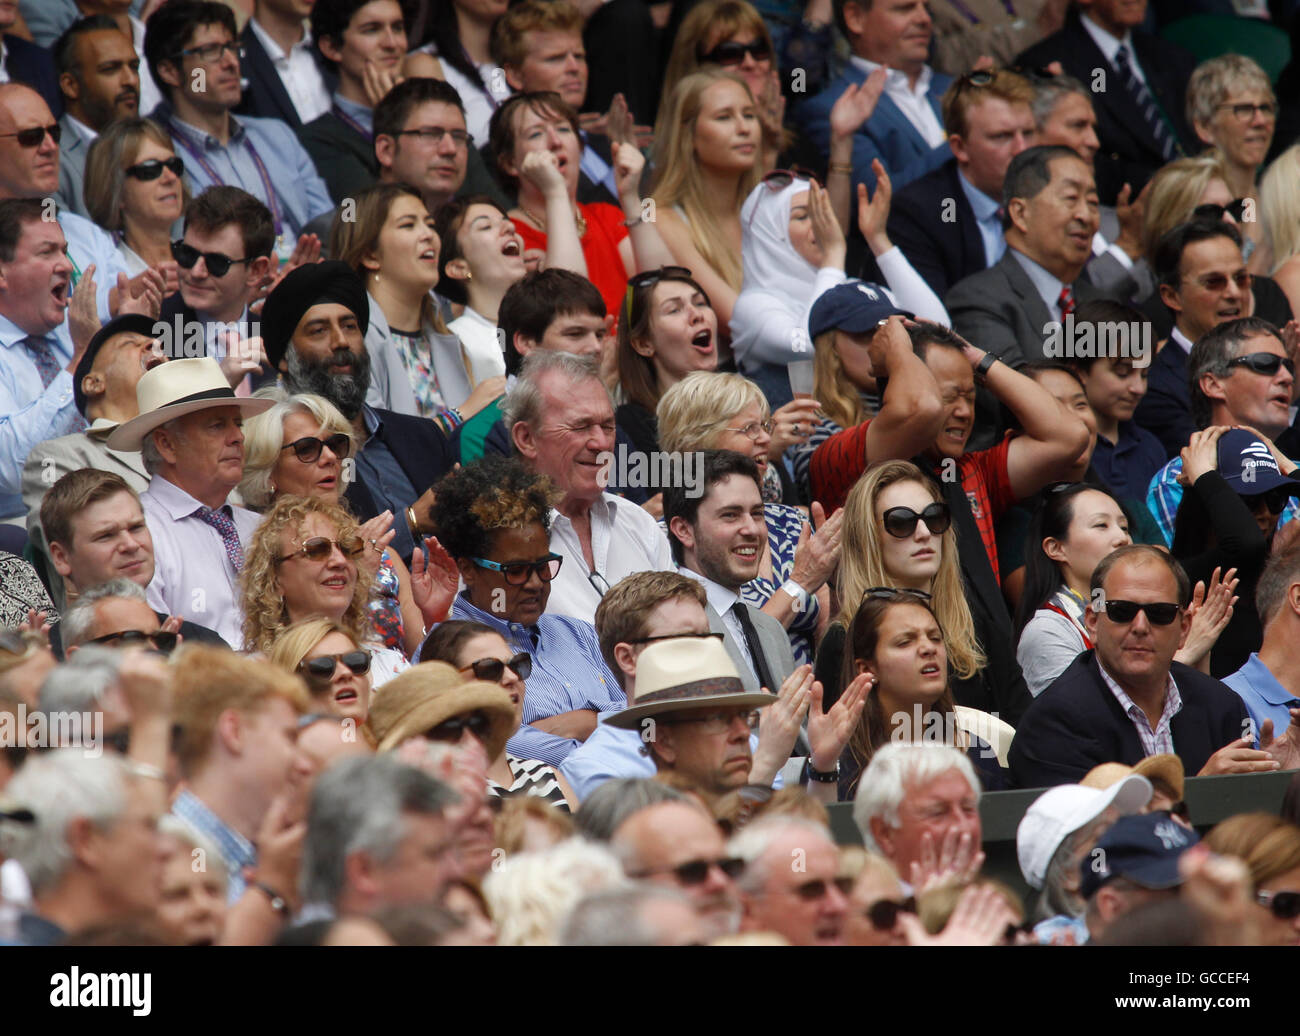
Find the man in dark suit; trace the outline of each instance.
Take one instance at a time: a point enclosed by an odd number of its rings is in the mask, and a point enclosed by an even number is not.
[[[1241,698],[1220,682],[1172,659],[1190,629],[1188,576],[1168,553],[1148,545],[1132,545],[1113,552],[1099,564],[1091,579],[1092,597],[1084,616],[1095,649],[1081,654],[1062,675],[1035,700],[1019,724],[1008,755],[1012,776],[1018,787],[1029,788],[1079,782],[1092,767],[1107,762],[1135,764],[1150,754],[1176,753],[1187,773],[1200,776],[1276,770],[1290,749],[1291,729],[1285,739],[1254,750],[1251,722]]]
[[[237,113],[279,119],[296,130],[329,110],[331,94],[336,86],[336,77],[323,60],[313,43],[306,21],[313,5],[310,0],[256,0],[253,13],[239,36],[246,55],[242,68],[248,81]]]
[[[453,466],[454,459],[447,440],[432,421],[367,406],[364,402],[370,381],[370,361],[363,340],[369,324],[369,304],[362,280],[343,262],[327,261],[298,267],[285,276],[268,297],[262,312],[263,343],[272,368],[280,371],[285,389],[293,393],[311,392],[330,400],[352,424],[356,441],[361,445],[354,462],[345,466],[346,498],[354,514],[363,522],[388,510],[394,516],[392,548],[407,560],[433,530],[428,513],[433,500],[432,485]]]
[[[0,4],[0,31],[3,35],[3,55],[0,61],[10,81],[23,83],[37,91],[46,102],[56,117],[62,114],[62,98],[50,53],[43,47],[8,32],[16,20],[18,12],[18,4]]]
[[[877,157],[885,165],[895,191],[942,164],[951,156],[941,121],[940,100],[952,79],[926,65],[933,25],[924,0],[897,0],[876,3],[865,0],[834,0],[835,21],[850,43],[852,56],[841,74],[823,91],[802,104],[795,114],[798,122],[825,157],[830,155],[830,109],[850,85],[861,85],[878,66],[888,69],[885,88],[872,114],[853,136],[853,183],[865,183],[874,192],[875,178],[870,165]]]
[[[1102,203],[1113,204],[1123,184],[1129,182],[1135,197],[1156,170],[1173,158],[1200,150],[1185,114],[1185,89],[1196,63],[1193,57],[1181,48],[1138,29],[1146,15],[1146,0],[1077,0],[1062,29],[1025,51],[1017,60],[1018,65],[1037,68],[1059,61],[1065,72],[1090,86],[1098,116],[1097,132],[1102,147],[1097,157],[1097,186]]]

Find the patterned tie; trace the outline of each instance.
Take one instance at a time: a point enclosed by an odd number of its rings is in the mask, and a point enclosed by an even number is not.
[[[1058,306],[1063,317],[1075,311],[1076,305],[1070,285],[1066,284],[1062,288],[1057,301]]]
[[[221,536],[227,556],[236,573],[241,572],[244,562],[244,555],[241,543],[227,504],[218,510],[203,507],[194,512],[195,516],[218,531]]]
[[[1113,62],[1121,77],[1124,85],[1143,117],[1166,161],[1175,158],[1181,150],[1151,93],[1135,71],[1126,45],[1121,45]]]
[[[28,336],[21,341],[37,369],[42,381],[43,388],[48,388],[63,366],[55,355],[50,339],[45,336]],[[81,414],[76,414],[69,427],[69,433],[83,432],[88,426]]]

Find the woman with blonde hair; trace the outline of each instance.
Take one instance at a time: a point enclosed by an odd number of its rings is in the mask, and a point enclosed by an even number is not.
[[[1142,234],[1142,252],[1154,267],[1156,246],[1165,233],[1193,218],[1195,210],[1202,205],[1215,205],[1230,209],[1234,199],[1227,183],[1227,170],[1218,154],[1212,151],[1195,157],[1180,158],[1165,165],[1154,175],[1149,184]]]
[[[358,724],[364,723],[368,714],[372,690],[370,676],[372,655],[343,624],[324,617],[312,617],[294,623],[281,631],[272,644],[268,657],[272,664],[303,679],[320,713],[354,720]]]
[[[667,103],[656,143],[654,200],[660,233],[675,262],[689,269],[707,293],[719,318],[719,329],[729,335],[730,319],[743,282],[741,206],[762,177],[760,152],[762,132],[754,96],[742,78],[727,71],[706,69],[687,75],[677,83]]]
[[[1205,839],[1206,845],[1216,853],[1239,857],[1249,868],[1253,886],[1260,945],[1300,945],[1300,828],[1272,814],[1250,813],[1232,817],[1216,826]]]
[[[1294,313],[1300,313],[1300,142],[1286,149],[1265,170],[1259,185],[1260,216],[1271,262],[1270,275],[1285,293]]]

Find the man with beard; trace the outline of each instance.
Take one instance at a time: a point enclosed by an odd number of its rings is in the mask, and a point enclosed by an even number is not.
[[[90,146],[99,134],[115,119],[138,115],[140,92],[139,60],[129,38],[108,15],[93,15],[77,22],[56,41],[53,53],[65,110],[60,122],[62,133],[60,144],[59,189],[56,198],[64,209],[89,218],[83,195],[86,159]]]
[[[390,546],[409,560],[420,536],[433,531],[428,514],[434,498],[430,488],[452,465],[454,459],[444,436],[432,421],[367,406],[364,401],[370,382],[370,360],[363,341],[369,321],[369,303],[362,282],[345,262],[330,261],[300,267],[287,274],[270,294],[262,312],[263,343],[271,366],[280,371],[284,388],[293,393],[314,393],[331,401],[351,423],[360,446],[355,463],[344,468],[349,483],[345,496],[354,513],[363,522],[387,510],[394,515],[395,538]]]

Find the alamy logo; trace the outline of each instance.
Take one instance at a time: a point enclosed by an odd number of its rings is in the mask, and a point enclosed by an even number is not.
[[[0,712],[0,749],[29,749],[68,748],[80,749],[89,757],[99,757],[103,750],[103,712],[60,712],[28,711],[26,704],[19,702],[15,713]]]
[[[1129,360],[1133,367],[1142,368],[1149,366],[1154,354],[1150,321],[1119,322],[1083,321],[1076,324],[1074,314],[1066,314],[1063,322],[1051,321],[1043,325],[1044,355],[1048,360],[1105,358]]]
[[[133,1015],[139,1017],[148,1016],[151,1012],[151,973],[103,973],[89,972],[82,974],[77,966],[72,966],[69,973],[59,972],[51,977],[50,1005],[57,1007],[130,1007]]]

